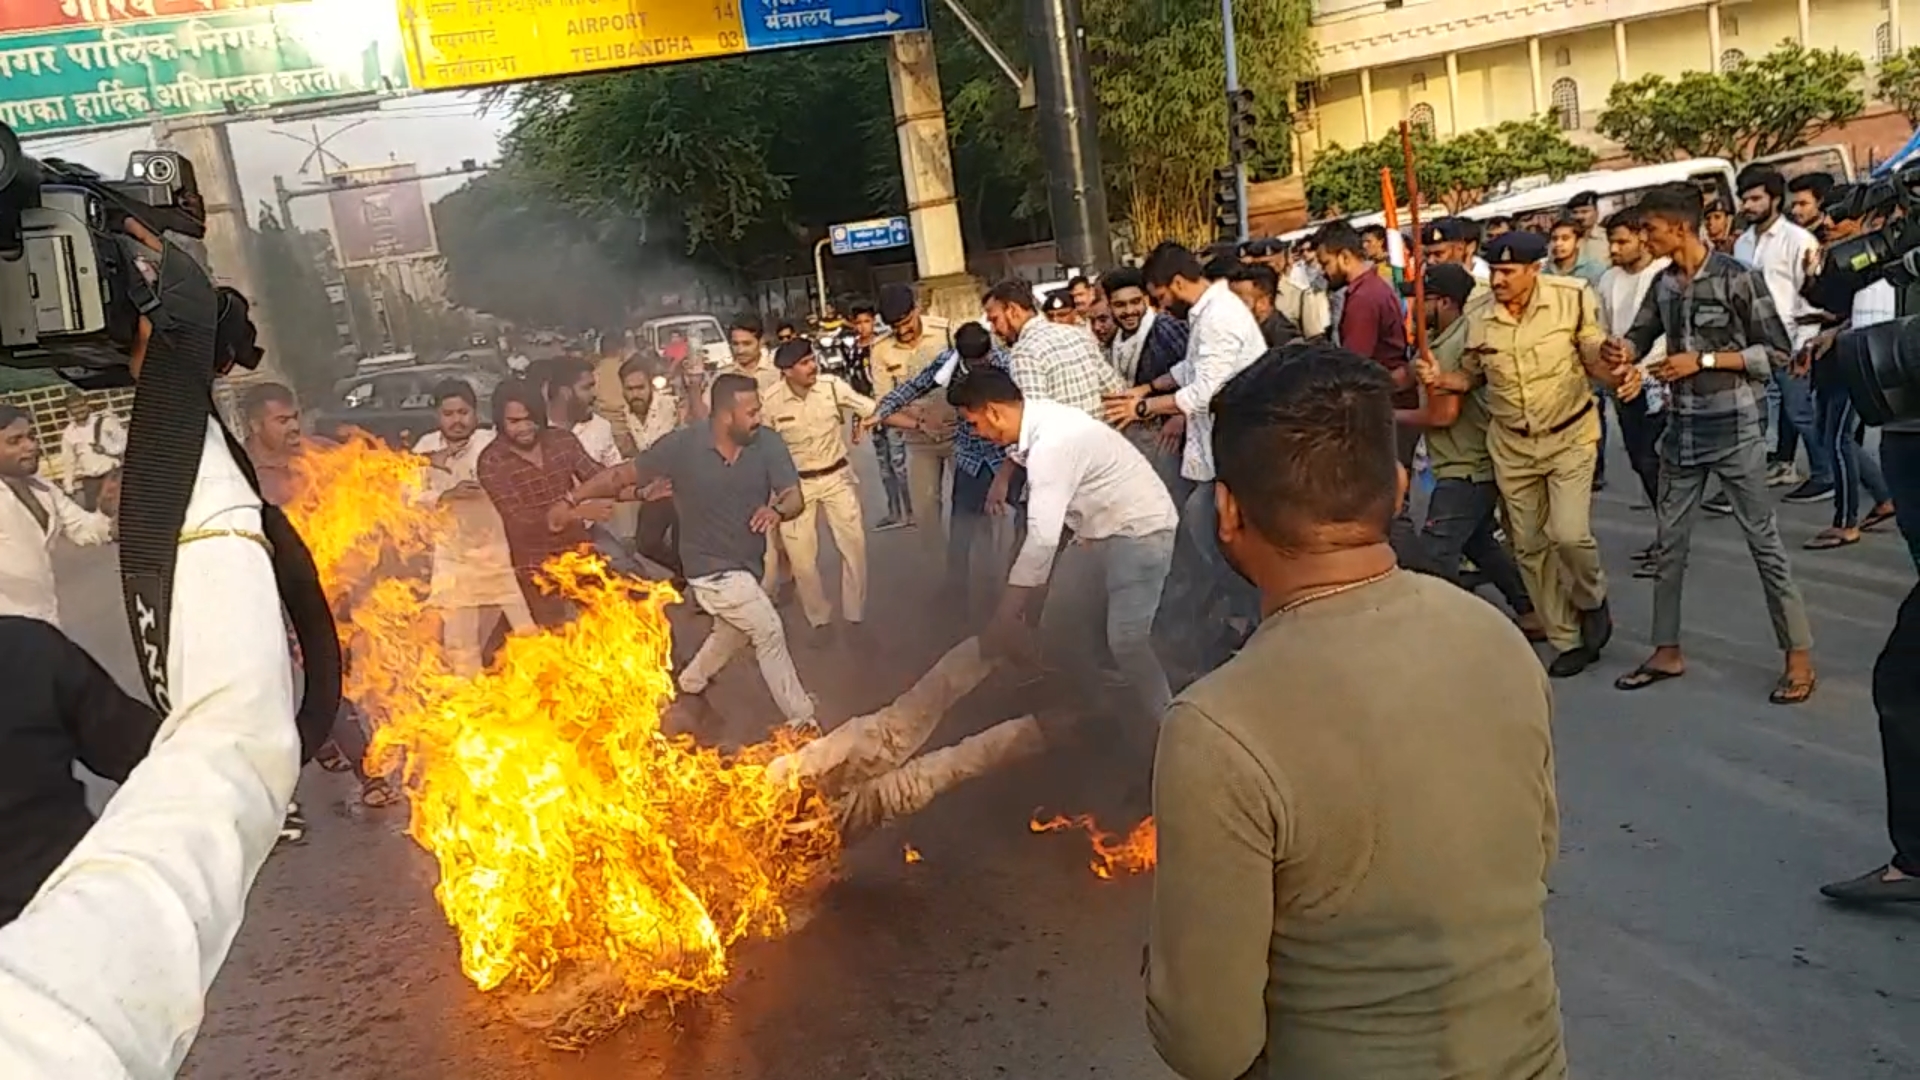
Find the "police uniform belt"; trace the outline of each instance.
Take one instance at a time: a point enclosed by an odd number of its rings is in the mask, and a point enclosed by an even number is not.
[[[1589,398],[1585,406],[1569,417],[1545,430],[1536,432],[1525,426],[1503,425],[1517,434],[1524,436],[1550,436],[1562,433],[1581,421],[1592,412],[1596,406],[1594,399]],[[800,475],[807,476],[806,472]]]
[[[798,477],[802,479],[814,479],[828,476],[848,467],[849,463],[848,459],[843,457],[837,461],[823,468],[807,470],[797,470]]]

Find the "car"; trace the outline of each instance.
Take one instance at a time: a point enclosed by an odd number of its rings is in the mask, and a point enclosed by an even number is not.
[[[331,438],[345,428],[357,428],[392,446],[406,448],[437,426],[437,405],[432,396],[433,388],[445,379],[458,378],[467,381],[475,391],[478,412],[483,424],[490,415],[491,395],[502,380],[500,375],[465,364],[446,363],[390,368],[345,379],[335,383],[333,404],[314,411],[314,430]]]

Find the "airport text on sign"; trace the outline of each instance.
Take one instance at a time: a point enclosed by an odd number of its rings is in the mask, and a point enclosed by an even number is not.
[[[831,226],[828,238],[834,255],[843,255],[903,247],[911,244],[911,230],[908,218],[901,216]]]

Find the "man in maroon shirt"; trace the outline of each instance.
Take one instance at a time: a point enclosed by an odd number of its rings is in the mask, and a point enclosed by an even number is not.
[[[611,517],[611,503],[573,505],[567,498],[576,483],[601,471],[571,432],[546,426],[547,404],[537,387],[519,380],[500,385],[492,402],[493,418],[498,437],[482,451],[476,463],[477,479],[501,515],[514,568],[536,623],[550,627],[566,623],[572,612],[566,599],[543,591],[535,584],[535,574],[552,555],[590,545],[589,524]]]
[[[1408,364],[1408,346],[1405,317],[1397,291],[1379,272],[1377,265],[1366,256],[1360,234],[1342,221],[1323,226],[1316,238],[1317,254],[1330,288],[1344,288],[1344,298],[1337,332],[1339,344],[1346,350],[1371,359],[1387,369],[1395,384],[1394,404],[1397,409],[1419,409],[1419,389]],[[1411,463],[1420,432],[1405,426],[1398,429],[1397,440],[1402,465]]]

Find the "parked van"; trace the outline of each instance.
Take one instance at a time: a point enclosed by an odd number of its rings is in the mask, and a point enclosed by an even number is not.
[[[1520,218],[1532,214],[1560,210],[1574,197],[1587,191],[1597,194],[1601,219],[1638,201],[1650,188],[1684,181],[1736,207],[1738,202],[1734,187],[1736,173],[1731,162],[1720,158],[1700,158],[1617,170],[1602,170],[1573,175],[1560,181],[1484,202],[1463,212],[1463,216],[1483,221],[1496,216]]]

